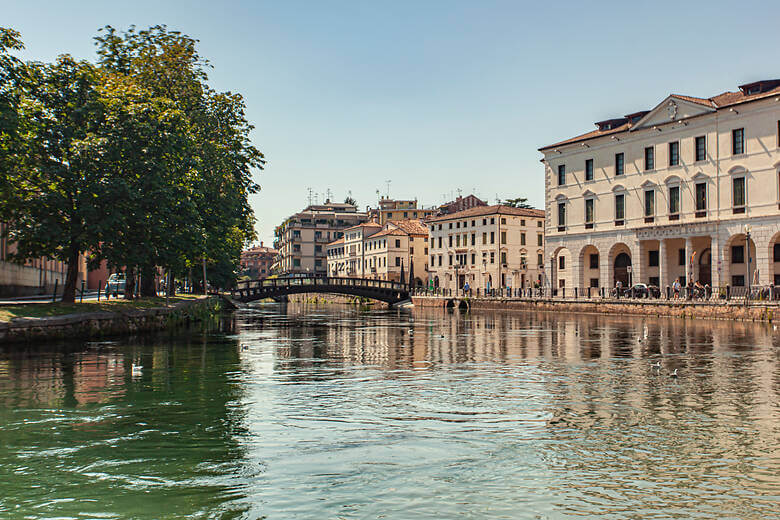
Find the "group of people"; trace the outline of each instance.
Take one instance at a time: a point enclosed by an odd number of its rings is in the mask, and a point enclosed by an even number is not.
[[[694,283],[690,279],[685,287],[685,291],[683,294],[683,287],[680,282],[679,278],[676,278],[672,285],[672,295],[674,299],[684,298],[695,299],[709,299],[712,291],[711,287],[709,283],[703,284],[698,280]]]

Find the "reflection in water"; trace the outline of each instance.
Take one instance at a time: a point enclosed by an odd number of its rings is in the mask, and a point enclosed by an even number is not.
[[[780,437],[778,339],[771,325],[628,317],[488,312],[464,314],[420,310],[359,312],[351,308],[270,305],[239,312],[228,330],[164,339],[84,344],[70,350],[0,352],[0,518],[100,517],[139,518],[532,518],[589,517],[770,518],[775,514],[780,488]],[[143,364],[143,376],[131,376],[131,363]]]

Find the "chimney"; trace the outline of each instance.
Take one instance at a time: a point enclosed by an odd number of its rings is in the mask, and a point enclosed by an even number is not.
[[[260,242],[260,247],[263,247],[263,241]]]

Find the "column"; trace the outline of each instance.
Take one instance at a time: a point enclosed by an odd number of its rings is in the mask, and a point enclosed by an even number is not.
[[[751,282],[755,285],[769,285],[770,281],[770,250],[767,237],[760,231],[764,230],[759,230],[755,237],[751,237],[755,245],[756,250],[755,267],[752,267],[751,280],[753,280],[756,267],[758,268],[758,278]]]
[[[659,239],[659,288],[664,297],[666,294],[666,286],[671,284],[669,277],[669,270],[667,248],[665,239]]]
[[[724,268],[722,260],[723,257],[720,244],[719,235],[717,234],[711,236],[711,246],[710,244],[712,266],[711,270],[712,274],[712,287],[715,288],[726,284],[723,284],[723,268]]]
[[[630,277],[630,282],[632,285],[638,283],[644,283],[648,282],[644,278],[644,271],[643,267],[646,263],[645,257],[646,255],[643,251],[642,242],[639,240],[634,240],[631,246],[632,273]]]
[[[606,251],[602,249],[599,249],[599,282],[600,286],[607,294],[614,284],[611,283],[609,259],[608,247]]]
[[[685,262],[685,266],[686,286],[693,278],[693,271],[691,261],[691,256],[693,252],[693,248],[692,237],[686,237],[685,248],[685,255],[686,257]]]

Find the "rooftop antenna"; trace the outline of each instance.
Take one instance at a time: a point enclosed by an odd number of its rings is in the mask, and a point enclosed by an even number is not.
[[[497,192],[496,194],[496,204],[501,204],[501,199],[499,198]]]
[[[379,189],[376,189],[376,195],[379,201],[380,200],[381,202],[381,194]]]
[[[386,196],[389,200],[390,196],[390,188],[391,180],[386,180]]]
[[[458,197],[461,197],[462,195],[462,190],[463,189],[459,188],[456,190],[458,194]]]
[[[327,201],[331,201],[333,197],[332,196],[332,192],[330,188],[328,188],[327,191]]]
[[[310,187],[307,188],[308,194],[308,205],[310,206],[312,205],[313,195],[313,189]]]

